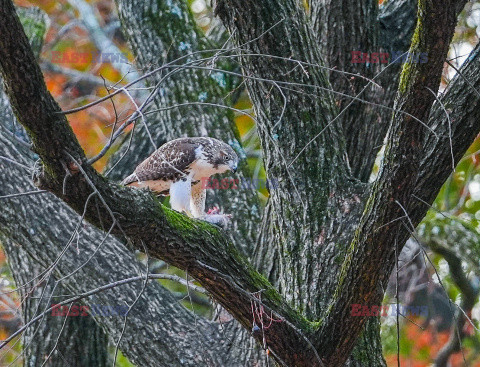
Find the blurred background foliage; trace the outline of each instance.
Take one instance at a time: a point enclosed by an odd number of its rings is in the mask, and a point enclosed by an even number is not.
[[[480,366],[480,333],[478,329],[480,306],[478,299],[480,264],[480,140],[477,139],[444,185],[432,208],[407,245],[399,260],[398,271],[393,274],[385,298],[385,305],[398,303],[405,306],[428,305],[428,316],[405,315],[398,318],[392,315],[381,317],[384,348],[387,364],[396,367],[398,354],[402,366],[430,366],[455,331],[455,313],[467,296],[459,275],[473,291],[474,306],[465,310],[472,322],[461,326],[463,341],[461,350],[451,355],[449,366]],[[122,33],[113,0],[15,0],[17,6],[38,6],[48,14],[50,22],[43,49],[39,60],[49,89],[64,110],[86,104],[111,93],[110,85],[120,88],[128,82],[131,74],[125,74],[125,68],[135,72],[135,60]],[[119,121],[129,117],[135,109],[134,100],[122,93],[114,98],[115,104],[106,102],[69,116],[69,120],[88,157],[96,155],[108,141],[115,119]],[[458,68],[467,58],[480,36],[480,0],[468,3],[460,18],[449,57],[452,64]],[[4,254],[0,251],[0,340],[12,333],[21,323],[20,303]],[[259,141],[256,133],[254,120],[246,114],[236,113],[235,118],[254,179],[265,179]],[[206,296],[192,292],[187,292],[184,286],[172,281],[162,280],[162,284],[173,292],[183,305],[204,316],[214,317],[215,312]],[[200,28],[207,33],[219,24],[206,0],[188,0]],[[0,366],[21,366],[21,344],[17,343],[13,349],[0,353]],[[249,114],[254,114],[248,95],[240,86],[234,107]],[[152,266],[152,271],[185,276],[183,272],[158,260]],[[446,62],[442,83],[442,91],[457,72]],[[106,58],[97,34],[113,44],[108,53],[117,55],[109,62]],[[115,149],[111,149],[108,154],[95,163],[95,168],[102,172]],[[268,196],[268,191],[264,187],[257,192],[264,203]],[[127,359],[122,356],[117,360],[117,366],[131,366]],[[94,60],[99,53],[104,56],[102,60]],[[378,169],[378,164],[372,175],[373,180]],[[379,0],[380,7],[388,0]],[[455,259],[460,265],[454,268]]]

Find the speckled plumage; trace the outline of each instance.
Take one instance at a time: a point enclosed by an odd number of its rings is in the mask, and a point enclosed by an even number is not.
[[[166,143],[159,148],[149,157],[136,167],[134,172],[123,180],[121,184],[137,187],[148,187],[157,194],[171,194],[171,205],[173,209],[184,212],[195,217],[200,217],[204,215],[205,201],[205,189],[200,188],[202,179],[217,173],[222,173],[228,170],[235,171],[238,163],[238,157],[232,148],[227,144],[217,139],[206,137],[189,137],[176,139]]]

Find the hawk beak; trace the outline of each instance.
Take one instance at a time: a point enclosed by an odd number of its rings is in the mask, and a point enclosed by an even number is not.
[[[237,165],[234,165],[231,169],[233,173],[236,173],[237,169]]]

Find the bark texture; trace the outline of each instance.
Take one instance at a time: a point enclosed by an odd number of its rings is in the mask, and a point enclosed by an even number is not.
[[[19,285],[28,283],[34,275],[24,267],[32,266],[47,274],[58,290],[54,294],[80,294],[120,280],[144,274],[148,269],[121,243],[89,225],[82,224],[78,215],[51,194],[41,194],[34,196],[9,199],[0,214],[0,231],[4,247]],[[196,318],[192,313],[178,304],[174,296],[156,282],[140,280],[132,284],[123,285],[84,299],[85,304],[116,305],[120,302],[128,305],[140,297],[129,315],[126,329],[120,344],[120,349],[134,363],[140,366],[168,365],[173,366],[194,366],[211,363],[217,366],[230,365],[224,350],[229,346],[228,335],[221,332],[220,325]],[[1,159],[0,196],[33,190],[29,172]],[[1,155],[32,167],[34,163],[28,153],[20,149],[2,133],[0,137]],[[124,317],[96,317],[95,321],[109,336],[115,344],[119,339],[123,329]],[[59,333],[61,317],[46,317],[39,332],[50,326],[53,345]],[[51,288],[47,288],[44,297],[46,301],[41,309],[58,301],[51,298]],[[80,341],[89,339],[77,339],[78,334],[70,333],[67,327],[62,334]],[[89,318],[68,317],[66,321],[76,323]],[[29,203],[28,210],[16,210],[24,201]],[[89,331],[93,337],[98,329],[89,324]],[[29,321],[34,312],[30,311],[24,321]],[[53,346],[49,343],[43,348],[49,352]],[[100,354],[91,357],[99,358]],[[33,327],[29,333],[37,329]],[[230,364],[235,366],[235,360]],[[152,344],[151,348],[144,347]]]
[[[22,307],[26,323],[40,312],[60,301],[58,294],[81,294],[104,285],[146,273],[146,264],[140,262],[121,242],[105,235],[102,231],[81,223],[80,217],[65,204],[49,194],[40,194],[36,196],[3,199],[0,217],[0,238],[18,287],[27,285],[19,290],[26,299]],[[128,317],[127,327],[119,345],[123,353],[134,363],[140,366],[196,366],[200,365],[231,366],[244,365],[232,356],[241,356],[232,340],[230,323],[223,326],[197,318],[178,303],[171,293],[155,282],[150,281],[144,292],[140,292],[144,281],[137,281],[83,300],[85,305],[117,305],[121,299],[131,303],[138,297],[138,301]],[[47,365],[58,366],[104,366],[108,363],[107,334],[115,345],[122,334],[124,317],[54,317],[49,312],[38,325],[26,329],[24,336],[24,366],[40,366],[48,355],[54,350]],[[0,133],[0,196],[36,190],[31,181],[31,175],[37,156],[19,141],[27,137],[8,104],[6,96],[1,92]],[[33,21],[44,20],[44,13],[37,11],[21,13],[26,31],[35,30],[40,31],[31,42],[33,49],[39,49],[45,29],[34,25]],[[40,281],[31,281],[40,275],[47,279],[34,287]],[[28,203],[28,209],[19,210],[23,205]],[[43,296],[41,303],[34,297]],[[22,163],[23,168],[14,162]]]
[[[48,313],[40,324],[26,330],[22,337],[22,351],[23,365],[30,367],[42,366],[43,362],[47,366],[93,366],[104,367],[108,365],[108,336],[90,316],[78,317],[58,317]],[[37,315],[38,311],[43,311],[59,301],[58,297],[52,298],[52,291],[56,290],[59,294],[63,294],[69,290],[61,285],[54,286],[53,277],[49,276],[46,270],[36,258],[32,258],[22,245],[14,242],[0,232],[0,237],[3,248],[8,257],[8,262],[17,285],[22,301],[22,309],[23,319],[27,322]],[[34,277],[37,281],[31,282]],[[41,278],[47,278],[41,282]]]
[[[253,253],[252,224],[237,225],[233,241],[222,231],[203,222],[190,219],[168,209],[147,192],[125,188],[107,180],[90,167],[67,122],[47,90],[9,0],[0,0],[0,33],[0,67],[13,110],[27,132],[43,165],[35,174],[36,184],[52,193],[95,226],[126,240],[131,248],[142,251],[187,271],[260,343],[279,364],[290,366],[383,366],[378,320],[351,316],[351,304],[379,304],[396,259],[411,232],[422,219],[451,170],[453,159],[456,163],[480,130],[479,59],[476,51],[439,101],[435,101],[441,73],[458,15],[465,0],[420,0],[412,43],[407,40],[415,22],[412,1],[393,1],[380,10],[374,2],[344,5],[351,11],[343,20],[336,2],[313,1],[309,9],[294,0],[267,2],[218,0],[215,10],[231,34],[239,52],[242,71],[256,114],[268,177],[278,179],[280,185],[271,193]],[[146,299],[163,294],[154,309],[175,313],[175,317],[154,324],[166,333],[159,347],[142,354],[137,344],[124,342],[120,345],[135,362],[146,366],[153,356],[172,365],[221,365],[240,352],[220,334],[218,325],[194,318],[185,310],[164,302],[170,295],[157,285]],[[179,56],[178,47],[191,47],[192,52],[206,49],[184,4],[160,1],[131,3],[118,0],[120,13],[133,47],[145,66],[160,54],[167,61]],[[383,85],[388,79],[379,79],[383,94],[370,87],[365,95],[392,105],[395,98],[393,118],[381,107],[356,102],[338,117],[338,113],[352,101],[343,94],[359,94],[366,82],[357,77],[352,81],[324,67],[339,64],[348,70],[349,50],[341,55],[335,48],[352,32],[348,47],[367,47],[367,52],[378,47],[410,47],[410,53],[428,52],[428,64],[406,63],[399,78],[399,66],[394,65],[383,74],[395,83]],[[225,92],[198,71],[179,69],[178,74],[187,72],[187,81],[174,74],[155,102],[159,107],[199,97],[194,88],[200,87],[215,99]],[[182,118],[178,134],[203,134],[204,130],[226,140],[235,135],[228,127],[229,117],[196,110]],[[158,135],[170,140],[176,115],[167,109],[157,115]],[[375,183],[367,183],[374,157],[386,135],[387,146],[379,175]],[[149,337],[141,329],[148,306],[135,305],[142,311],[128,331]],[[113,239],[114,249],[106,253],[116,255],[115,262],[124,261],[130,254]],[[201,326],[201,338],[186,332],[185,342],[180,339],[183,330],[194,322]],[[99,320],[105,330],[118,336],[120,322]],[[169,22],[179,27],[181,38],[164,31],[159,22]],[[21,243],[31,238],[22,229],[5,234]],[[391,37],[398,25],[396,19],[406,19],[405,34]],[[85,267],[77,271],[103,279],[105,272]],[[243,196],[237,205],[246,205],[241,218],[248,218],[249,199]],[[267,329],[261,320],[269,315],[277,320]],[[213,121],[206,125],[194,123],[197,116]],[[140,20],[141,32],[136,33],[131,20]],[[156,39],[155,53],[143,52]],[[140,147],[149,143],[144,135],[138,135]],[[73,232],[72,222],[65,224],[64,233]],[[71,289],[82,289],[71,277]],[[77,268],[64,269],[63,277]],[[12,218],[6,228],[15,228]],[[92,236],[100,233],[89,226]],[[377,68],[365,72],[372,77]],[[253,256],[251,264],[243,252]],[[171,54],[165,45],[174,44]],[[126,264],[138,266],[133,259]],[[228,346],[218,354],[219,346]]]
[[[334,89],[340,93],[335,96],[340,110],[346,109],[339,118],[343,125],[349,161],[353,176],[364,182],[368,182],[377,154],[381,147],[391,119],[391,110],[384,106],[392,108],[397,89],[402,63],[392,61],[395,53],[408,51],[416,22],[416,12],[417,0],[404,0],[390,1],[379,9],[377,1],[356,2],[348,1],[321,1],[313,0],[311,14],[314,31],[319,40],[319,46],[324,57],[329,66],[338,70],[361,75],[372,80],[373,82],[354,76],[336,72],[330,73],[330,80]],[[356,63],[352,52],[360,52],[369,56],[373,54],[388,53],[390,64],[375,61]],[[375,105],[353,100],[340,94],[341,93],[351,95],[375,103]]]

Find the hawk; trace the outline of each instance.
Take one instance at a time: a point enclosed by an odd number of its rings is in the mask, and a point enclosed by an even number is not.
[[[123,180],[122,184],[139,188],[148,187],[156,194],[169,195],[171,208],[195,218],[205,217],[205,207],[206,191],[201,183],[210,176],[228,171],[236,172],[238,163],[238,157],[234,150],[227,144],[219,140],[208,137],[189,137],[176,139],[166,143],[159,148],[150,156],[137,166],[133,173]]]

